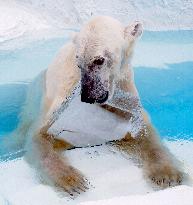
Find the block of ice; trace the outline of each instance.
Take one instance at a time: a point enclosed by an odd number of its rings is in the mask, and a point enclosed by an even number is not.
[[[131,133],[134,138],[143,125],[141,106],[140,102],[137,97],[133,96],[129,93],[127,93],[117,89],[114,94],[111,100],[108,101],[102,106],[98,104],[92,104],[81,102],[80,89],[80,83],[74,89],[71,94],[58,110],[53,114],[53,118],[49,122],[53,124],[49,131],[54,134],[64,139],[70,143],[76,146],[84,146],[101,144],[106,142],[123,138],[126,133],[129,132]],[[109,106],[112,108],[116,108],[124,113],[124,117],[121,117],[112,112],[105,109],[104,106]],[[56,123],[52,123],[56,121]]]

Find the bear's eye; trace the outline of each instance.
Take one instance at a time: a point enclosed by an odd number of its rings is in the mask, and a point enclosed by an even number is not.
[[[77,66],[79,69],[82,69],[82,65],[78,63]]]
[[[93,62],[94,65],[102,65],[104,63],[105,59],[102,57],[97,57]]]

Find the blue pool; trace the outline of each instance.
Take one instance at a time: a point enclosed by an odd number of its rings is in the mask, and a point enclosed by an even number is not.
[[[173,140],[180,139],[193,139],[193,37],[193,31],[173,31],[169,32],[145,32],[137,47],[134,62],[135,80],[144,106],[148,111],[154,124],[162,137]],[[38,41],[16,50],[0,50],[0,137],[10,132],[16,127],[19,120],[19,115],[21,107],[24,102],[28,85],[39,72],[47,67],[56,54],[58,50],[68,39],[66,38],[58,38],[49,40]]]

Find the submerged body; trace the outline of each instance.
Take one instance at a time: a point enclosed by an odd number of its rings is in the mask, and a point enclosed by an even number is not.
[[[126,27],[116,20],[109,17],[96,17],[86,24],[83,28],[74,38],[71,42],[62,48],[54,61],[45,72],[42,78],[38,78],[36,84],[39,88],[38,91],[29,93],[29,96],[23,111],[21,124],[16,130],[23,136],[27,136],[26,143],[26,159],[36,167],[47,182],[61,188],[71,195],[84,191],[88,188],[87,182],[82,174],[70,165],[67,159],[63,158],[60,154],[61,149],[67,149],[76,146],[81,146],[99,144],[110,141],[116,140],[113,144],[128,154],[135,154],[142,161],[145,175],[154,183],[162,187],[166,187],[176,185],[181,183],[183,179],[183,174],[177,167],[173,160],[173,158],[160,142],[148,116],[141,106],[139,96],[134,81],[132,68],[130,63],[136,39],[142,34],[142,28],[140,23],[136,22]],[[68,100],[78,82],[81,82],[81,90],[69,103],[66,109],[61,109]],[[38,105],[33,102],[34,95],[40,96]],[[116,97],[116,90],[124,93],[123,97]],[[30,112],[35,113],[34,118],[29,120]],[[63,111],[61,119],[57,116]],[[62,130],[57,129],[62,126]]]

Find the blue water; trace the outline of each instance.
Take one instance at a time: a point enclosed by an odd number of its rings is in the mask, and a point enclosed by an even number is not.
[[[38,41],[27,46],[21,49],[17,49],[12,51],[0,51],[0,137],[10,132],[15,129],[19,121],[19,115],[22,106],[25,100],[27,88],[29,83],[41,70],[46,69],[56,54],[59,48],[66,42],[67,38],[58,38],[54,39],[45,41]]]
[[[8,84],[6,85],[0,85],[0,134],[1,136],[15,129],[19,121],[19,114],[21,110],[21,107],[24,102],[26,94],[27,88],[27,84]]]
[[[150,114],[152,120],[162,138],[177,139],[193,139],[193,56],[192,59],[188,62],[173,63],[168,65],[167,69],[161,69],[150,67],[135,67],[135,81],[140,94],[143,105]],[[12,131],[17,125],[19,121],[19,115],[21,107],[24,102],[28,84],[41,70],[46,69],[49,64],[56,54],[58,50],[67,40],[66,38],[59,38],[46,41],[39,41],[29,45],[25,48],[12,51],[0,51],[0,137]],[[193,31],[179,31],[177,32],[145,32],[143,37],[140,42],[155,42],[174,43],[187,44],[192,42]]]
[[[191,62],[185,62],[176,64],[168,65],[168,69],[161,69],[142,67],[138,67],[135,71],[135,80],[144,106],[149,113],[154,124],[158,130],[162,137],[166,137],[170,139],[177,139],[181,138],[186,139],[193,139],[193,61]]]
[[[184,44],[188,44],[193,42],[193,30],[179,30],[177,31],[161,31],[157,32],[147,31],[144,32],[142,37],[142,41],[149,42],[151,43],[152,41],[155,42],[160,42],[167,43],[172,44],[170,43]]]

